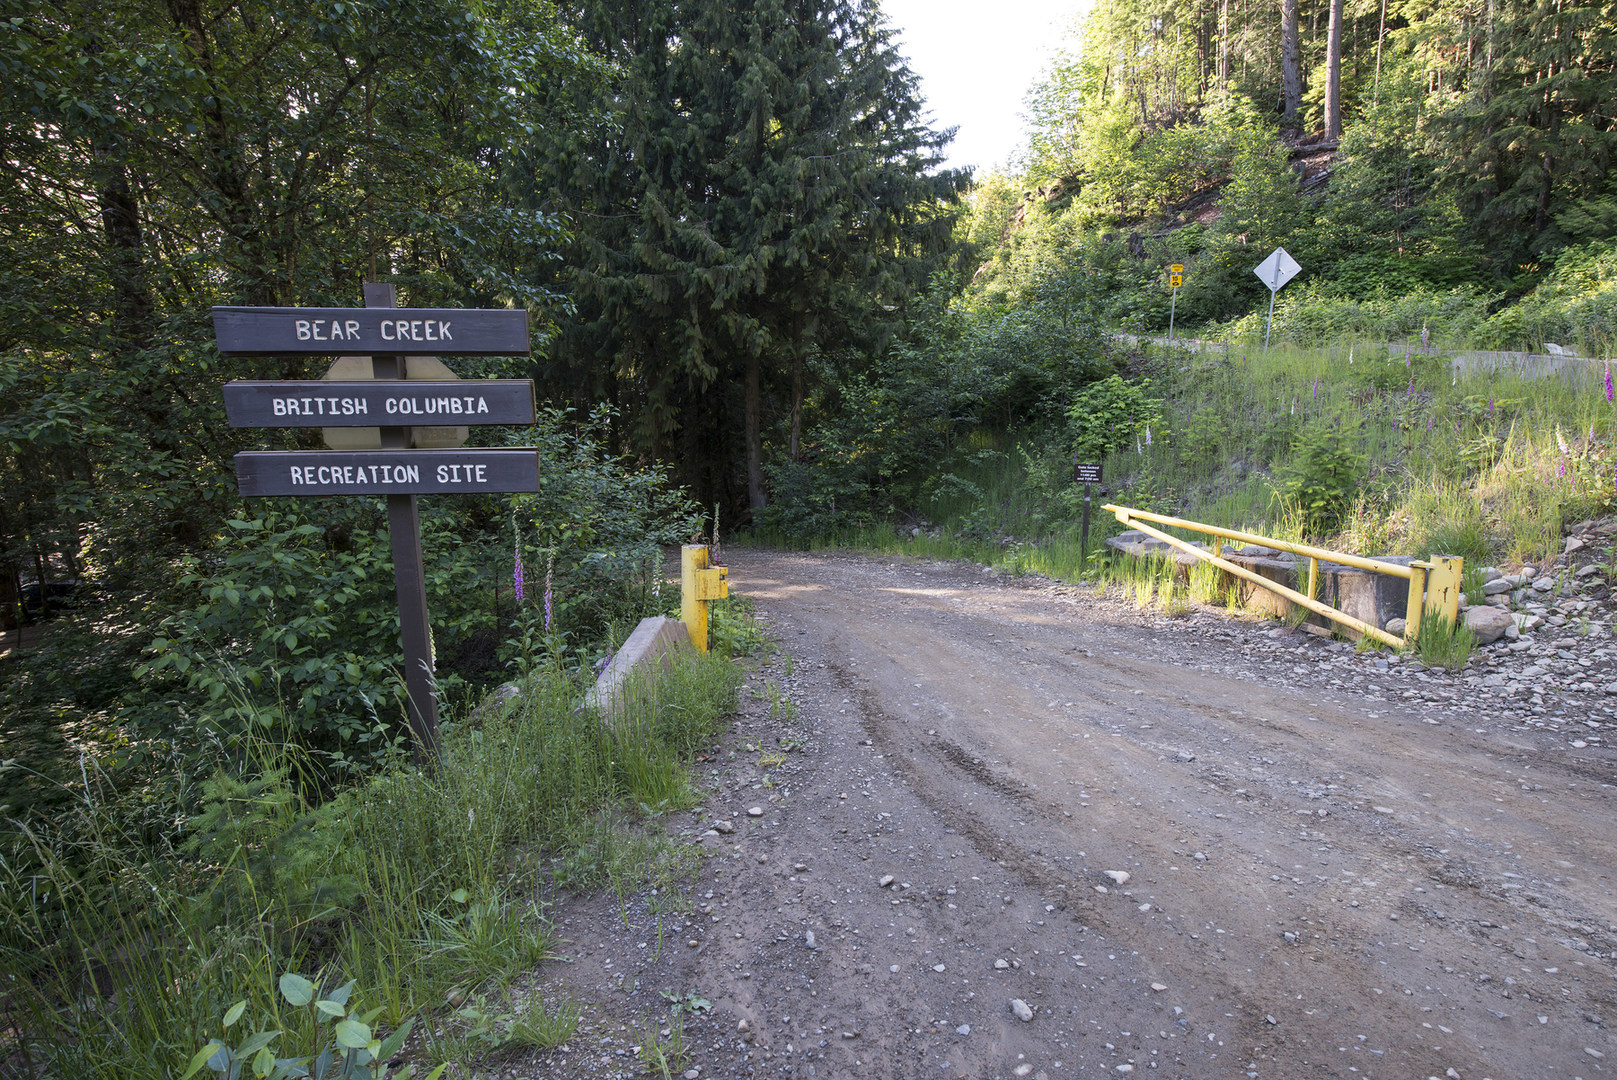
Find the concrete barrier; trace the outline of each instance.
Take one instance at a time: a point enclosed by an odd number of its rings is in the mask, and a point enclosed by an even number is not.
[[[651,681],[671,664],[674,657],[681,652],[694,654],[695,650],[685,624],[678,620],[661,617],[651,617],[642,620],[599,676],[584,700],[585,707],[597,709],[610,721],[616,718],[623,693],[631,677]]]
[[[1405,579],[1320,560],[1316,599],[1375,627],[1385,627],[1389,619],[1402,618],[1406,613],[1409,585]],[[1250,545],[1224,554],[1227,560],[1298,591],[1307,591],[1308,560],[1273,549]],[[1288,599],[1228,573],[1221,574],[1221,589],[1235,588],[1243,606],[1286,619],[1297,606]],[[1338,631],[1342,627],[1312,612],[1306,622]],[[1376,556],[1377,560],[1407,566],[1412,560],[1408,556]]]

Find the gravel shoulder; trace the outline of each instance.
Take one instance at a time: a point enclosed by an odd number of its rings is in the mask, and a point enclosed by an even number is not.
[[[1614,755],[1597,741],[1612,716],[1601,692],[1526,706],[1480,685],[1480,674],[1449,675],[1210,610],[1169,619],[1078,587],[998,576],[979,567],[849,555],[730,551],[733,588],[751,597],[782,651],[751,675],[742,714],[698,779],[711,786],[705,806],[666,824],[704,850],[691,897],[560,897],[554,911],[569,962],[545,966],[534,989],[584,1003],[587,1018],[564,1049],[503,1063],[496,1075],[606,1077],[636,1072],[634,1048],[668,1025],[668,999],[697,994],[713,1008],[686,1014],[680,1076],[1041,1077],[1153,1074],[1181,1077],[1597,1077],[1616,1059],[1617,928]],[[1612,644],[1597,634],[1547,647],[1579,657]],[[1505,642],[1478,661],[1487,670],[1518,661]]]

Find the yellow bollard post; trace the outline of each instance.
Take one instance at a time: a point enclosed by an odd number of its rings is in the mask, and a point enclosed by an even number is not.
[[[1413,560],[1410,564],[1412,573],[1410,578],[1406,614],[1405,641],[1406,645],[1413,645],[1418,638],[1422,616],[1425,606],[1424,602],[1428,572],[1431,568],[1430,564]]]
[[[1319,559],[1310,556],[1306,596],[1310,599],[1318,599],[1318,585]]]
[[[709,651],[708,602],[728,596],[727,567],[709,567],[709,548],[705,545],[686,545],[682,547],[681,576],[681,620],[686,627],[693,645],[704,653]]]
[[[1463,571],[1463,558],[1454,556],[1430,556],[1431,570],[1428,576],[1426,603],[1426,611],[1433,615],[1447,618],[1451,624],[1456,624],[1459,616],[1458,607]]]

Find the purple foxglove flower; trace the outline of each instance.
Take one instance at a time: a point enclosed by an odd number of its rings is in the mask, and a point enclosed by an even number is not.
[[[1412,374],[1409,382],[1407,392],[1407,396],[1413,396],[1415,389],[1415,380]]]
[[[1319,380],[1318,376],[1316,375],[1313,382],[1313,387],[1312,396],[1317,401]]]
[[[1411,346],[1406,342],[1406,368],[1411,366]]]
[[[1604,381],[1606,401],[1611,402],[1614,400],[1614,387],[1613,376],[1610,361],[1607,360],[1605,366]]]
[[[525,582],[524,567],[521,553],[520,534],[514,544],[514,566],[513,577],[515,596],[519,604],[525,599]]]
[[[1488,406],[1488,412],[1491,414],[1495,412],[1495,400],[1491,391]]]
[[[1567,462],[1564,457],[1558,462],[1557,475],[1558,479],[1566,477],[1567,467]]]

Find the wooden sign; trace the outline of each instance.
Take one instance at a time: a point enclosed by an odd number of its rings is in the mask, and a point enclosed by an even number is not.
[[[530,355],[527,310],[493,309],[454,309],[219,307],[212,308],[218,350],[223,355],[332,354]]]
[[[1102,463],[1081,463],[1075,462],[1073,466],[1073,477],[1075,482],[1089,484],[1097,484],[1102,482]]]
[[[371,451],[332,451],[240,452],[234,458],[240,494],[248,497],[461,494],[533,492],[539,491],[539,453],[532,449],[411,450],[391,449]]]
[[[258,381],[236,380],[223,387],[228,420],[232,427],[328,427],[532,425],[537,417],[532,380],[396,381]]]

